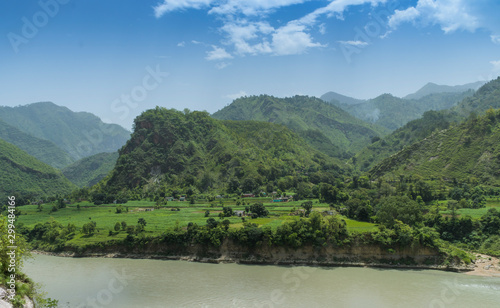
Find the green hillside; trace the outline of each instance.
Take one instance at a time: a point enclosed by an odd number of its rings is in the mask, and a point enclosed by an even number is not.
[[[358,153],[354,160],[356,167],[362,171],[366,171],[373,167],[384,159],[408,146],[427,137],[433,132],[442,130],[447,128],[454,123],[458,123],[465,120],[470,116],[471,112],[482,114],[491,106],[495,108],[500,108],[500,80],[496,79],[486,84],[482,87],[471,97],[467,97],[451,109],[438,111],[429,111],[425,112],[422,118],[411,121],[402,127],[380,140],[374,139],[372,143]]]
[[[223,121],[212,118],[207,112],[196,112],[187,113],[158,107],[143,113],[135,119],[134,130],[131,138],[119,152],[120,155],[112,174],[94,189],[115,193],[125,190],[133,190],[137,193],[172,190],[193,191],[193,193],[222,192],[236,193],[257,192],[261,190],[287,189],[295,185],[300,181],[309,181],[308,176],[317,175],[317,181],[326,178],[333,179],[342,171],[329,157],[313,149],[301,138],[285,126],[262,122],[246,121]]]
[[[382,128],[368,124],[351,116],[346,112],[317,98],[304,96],[296,96],[288,98],[277,98],[272,96],[262,95],[239,98],[226,107],[213,114],[213,118],[228,120],[252,120],[276,123],[285,125],[303,137],[313,147],[331,156],[338,157],[347,157],[364,147],[373,137],[382,135],[387,132]]]
[[[468,117],[471,112],[474,112],[478,114],[483,114],[490,108],[496,109],[500,108],[500,77],[487,83],[477,90],[474,95],[462,101],[456,106],[451,109],[464,117]]]
[[[17,147],[5,141],[0,139],[0,177],[2,180],[0,188],[0,197],[4,201],[6,196],[20,193],[24,196],[42,196],[69,193],[72,189],[76,188],[69,180],[65,178],[61,172],[31,156]]]
[[[24,106],[12,107],[0,107],[0,119],[4,121],[8,124],[28,134],[41,139],[49,140],[65,151],[75,160],[102,152],[114,152],[120,148],[128,139],[130,133],[119,125],[113,124],[106,124],[93,114],[85,112],[74,112],[65,107],[58,106],[49,102],[42,102]]]
[[[0,120],[0,138],[15,145],[24,151],[45,163],[57,168],[62,168],[72,163],[73,159],[66,152],[62,150],[53,143],[47,140],[37,138],[25,133],[18,129]]]
[[[444,111],[426,111],[422,118],[411,121],[404,126],[398,129],[389,135],[381,139],[373,139],[372,143],[358,153],[353,160],[355,166],[361,171],[367,171],[386,158],[408,146],[427,137],[436,131],[447,129],[453,123],[459,122],[462,119],[455,113]]]
[[[460,181],[476,178],[482,183],[493,184],[500,184],[500,110],[489,109],[485,116],[471,117],[468,121],[437,132],[426,138],[405,148],[396,154],[384,160],[370,171],[372,177],[407,175],[417,175],[429,179],[433,178],[449,180],[456,179]]]
[[[89,187],[96,184],[110,173],[110,171],[114,168],[118,155],[118,151],[113,153],[101,153],[81,159],[66,167],[62,171],[63,173],[71,182],[80,187]]]
[[[396,97],[389,94],[384,94],[376,98],[364,102],[360,104],[352,105],[341,104],[334,101],[331,103],[337,105],[348,112],[355,117],[371,123],[379,125],[393,131],[403,126],[410,121],[420,118],[424,112],[431,110],[441,110],[450,108],[455,105],[466,97],[472,96],[474,92],[470,90],[465,92],[453,93],[434,93],[418,99],[413,99],[409,100]]]

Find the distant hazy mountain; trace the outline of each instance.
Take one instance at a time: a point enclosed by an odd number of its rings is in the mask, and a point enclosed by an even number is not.
[[[486,83],[485,81],[477,81],[479,82],[470,83],[462,85],[452,86],[443,85],[439,85],[430,82],[414,93],[408,95],[402,98],[407,99],[419,99],[430,94],[441,93],[450,93],[463,92],[471,89],[476,90]]]
[[[111,153],[101,153],[88,157],[82,159],[73,163],[62,170],[63,173],[71,182],[80,187],[91,186],[96,184],[106,176],[107,176],[114,167],[118,156],[118,152]]]
[[[18,196],[19,193],[28,198],[68,193],[76,187],[67,179],[63,175],[60,171],[38,160],[12,144],[0,139],[0,177],[1,181],[0,190],[0,196],[5,201],[7,195],[14,195]]]
[[[343,157],[346,152],[354,153],[364,147],[374,137],[384,135],[387,131],[380,127],[362,121],[353,117],[343,110],[318,98],[305,96],[296,96],[288,98],[278,98],[266,95],[239,98],[228,106],[213,114],[214,118],[226,120],[250,120],[270,122],[286,125],[304,138],[310,145],[323,152],[335,157]]]
[[[0,138],[15,145],[29,154],[43,162],[57,168],[62,168],[72,163],[73,159],[64,151],[50,141],[34,137],[31,135],[27,134],[16,128],[0,120]]]
[[[375,166],[385,159],[385,163],[378,167],[376,173],[387,172],[390,164],[394,163],[399,160],[391,160],[387,158],[403,149],[408,157],[400,161],[404,162],[410,156],[415,158],[422,154],[421,152],[408,152],[407,150],[411,145],[419,142],[438,132],[454,129],[452,133],[439,133],[443,145],[447,144],[447,148],[443,148],[445,152],[457,152],[456,148],[460,148],[460,142],[456,141],[446,141],[442,138],[447,138],[453,135],[460,134],[471,136],[468,140],[467,145],[471,144],[474,137],[479,147],[478,151],[489,151],[486,149],[481,148],[483,143],[479,139],[483,138],[488,138],[488,142],[484,143],[485,147],[489,143],[498,143],[494,139],[498,137],[497,128],[493,129],[497,123],[488,123],[487,117],[481,120],[486,123],[486,130],[480,129],[471,130],[466,127],[474,126],[476,121],[474,113],[484,115],[489,108],[500,108],[500,77],[484,85],[478,90],[471,97],[467,97],[450,109],[438,111],[427,111],[422,118],[414,120],[385,137],[373,143],[358,153],[354,160],[355,165],[363,172]],[[457,130],[452,126],[468,118],[473,121]],[[469,155],[473,156],[477,154],[476,152],[470,152],[471,147],[469,147]],[[490,133],[490,129],[493,135],[487,137],[485,133]],[[431,151],[443,151],[439,148]],[[441,172],[438,168],[435,173]],[[464,157],[461,157],[461,162],[463,162]],[[425,166],[432,166],[426,163]],[[442,174],[449,174],[447,171]]]
[[[336,101],[340,103],[341,104],[350,105],[354,105],[359,104],[365,102],[365,100],[358,99],[350,97],[334,92],[328,92],[324,94],[319,98],[327,102],[332,103],[332,101]]]
[[[12,107],[0,107],[0,119],[26,133],[38,138],[51,141],[71,156],[75,160],[102,152],[115,152],[129,139],[130,133],[119,125],[113,124],[105,124],[96,116],[90,113],[84,112],[74,112],[65,107],[58,106],[50,102],[41,102],[24,106]]]
[[[474,95],[473,89],[465,92],[437,93],[430,94],[419,99],[402,99],[389,94],[384,94],[359,104],[353,105],[340,104],[334,100],[331,104],[335,104],[355,117],[362,120],[382,126],[392,131],[397,129],[403,126],[410,121],[421,117],[424,112],[431,110],[441,110],[450,108],[455,105],[466,97]]]

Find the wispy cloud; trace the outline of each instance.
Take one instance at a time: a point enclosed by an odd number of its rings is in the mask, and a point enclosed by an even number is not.
[[[221,48],[216,46],[212,46],[213,50],[208,52],[207,53],[206,59],[211,61],[215,60],[219,60],[232,59],[233,57],[232,55],[227,52],[224,48]]]
[[[367,42],[361,41],[357,40],[359,41],[339,41],[339,43],[343,45],[347,45],[359,47],[364,47],[370,44]]]
[[[215,1],[209,0],[165,0],[160,4],[154,7],[155,17],[159,18],[165,14],[172,11],[188,9],[199,9],[210,6],[210,4]]]
[[[219,30],[224,36],[220,41],[227,49],[212,46],[213,50],[207,52],[206,60],[224,60],[236,55],[242,56],[249,55],[296,55],[306,53],[309,49],[325,47],[327,45],[316,41],[313,35],[314,28],[323,35],[326,31],[326,24],[318,22],[320,17],[328,18],[333,16],[341,18],[342,14],[347,7],[355,5],[370,4],[375,6],[388,0],[332,0],[323,6],[306,13],[301,17],[287,21],[278,27],[272,26],[267,20],[269,14],[282,8],[305,3],[312,0],[208,0],[164,0],[154,8],[156,17],[160,17],[170,12],[192,9],[206,10],[208,15],[216,15],[223,23]]]
[[[489,61],[491,62],[489,63],[493,65],[493,71],[496,72],[500,72],[500,60],[496,61]]]
[[[492,42],[496,44],[500,44],[500,35],[492,35],[490,36],[492,41]]]

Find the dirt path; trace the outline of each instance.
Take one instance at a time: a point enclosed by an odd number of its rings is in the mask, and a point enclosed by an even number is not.
[[[494,277],[500,277],[500,260],[497,258],[481,254],[476,254],[477,258],[475,262],[475,266],[474,270],[466,273],[466,274],[471,275],[483,276]]]

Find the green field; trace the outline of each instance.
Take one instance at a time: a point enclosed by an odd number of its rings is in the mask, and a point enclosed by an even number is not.
[[[64,225],[73,224],[79,229],[85,224],[91,221],[96,222],[98,232],[93,236],[87,237],[80,233],[67,243],[72,244],[79,244],[106,241],[114,239],[124,239],[127,234],[124,230],[110,236],[108,231],[114,231],[115,223],[124,221],[129,225],[136,225],[139,218],[144,218],[147,223],[145,230],[147,235],[159,235],[167,229],[172,229],[177,225],[182,228],[187,226],[190,222],[205,226],[208,217],[205,217],[205,211],[211,211],[209,216],[219,220],[218,214],[223,211],[219,200],[210,204],[204,203],[191,205],[187,202],[168,202],[167,206],[163,206],[159,209],[154,209],[155,203],[148,201],[130,201],[123,205],[124,211],[116,214],[116,205],[112,204],[96,206],[88,202],[79,202],[80,209],[77,208],[77,204],[71,204],[54,212],[50,212],[54,204],[44,204],[41,212],[37,210],[37,205],[27,205],[18,208],[22,213],[17,220],[30,230],[38,223],[42,223],[54,220]],[[245,216],[245,220],[260,226],[268,226],[275,229],[285,221],[299,218],[299,216],[290,216],[289,213],[300,208],[301,201],[282,203],[271,203],[269,199],[260,199],[269,211],[269,217],[253,219]],[[377,230],[377,225],[344,218],[349,231],[363,232]],[[232,207],[233,211],[240,210],[245,210],[245,205],[236,206],[234,199],[223,199],[223,205]],[[234,216],[227,218],[231,223],[230,228],[239,228],[243,226],[242,218]],[[322,212],[329,209],[327,204],[320,204],[316,199],[313,203],[313,211]],[[124,210],[128,206],[128,212]]]
[[[482,217],[481,216],[485,215],[490,208],[498,208],[500,211],[500,200],[497,198],[488,198],[487,200],[484,208],[476,209],[465,208],[459,209],[456,212],[457,215],[462,216],[469,216],[474,219],[479,219]],[[445,211],[444,211],[439,212],[446,215],[450,215],[452,214],[451,210],[447,210]]]

